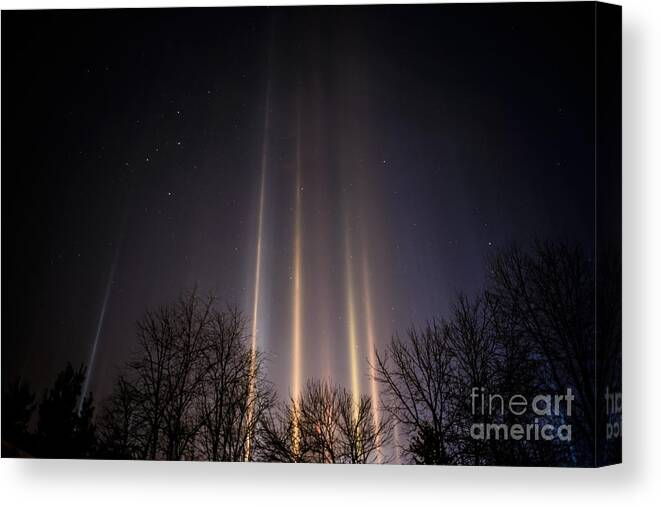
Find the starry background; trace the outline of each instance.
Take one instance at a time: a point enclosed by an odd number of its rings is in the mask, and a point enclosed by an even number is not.
[[[67,362],[88,363],[97,331],[99,339],[89,386],[98,399],[108,395],[115,373],[135,345],[135,323],[147,308],[174,300],[182,290],[196,286],[242,308],[249,317],[252,307],[262,154],[266,154],[260,346],[269,356],[269,374],[283,396],[290,392],[292,276],[295,196],[300,192],[303,293],[302,376],[325,376],[349,386],[347,338],[347,269],[352,269],[362,387],[367,392],[365,291],[369,289],[377,345],[382,346],[394,333],[443,315],[458,291],[472,293],[484,286],[486,257],[496,248],[561,236],[591,249],[594,231],[594,81],[592,5],[576,4],[52,11],[2,12],[2,384],[20,374],[42,389]],[[296,183],[296,146],[300,146],[300,186]]]

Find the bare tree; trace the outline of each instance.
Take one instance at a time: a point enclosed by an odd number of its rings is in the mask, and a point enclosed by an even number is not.
[[[154,311],[148,310],[138,325],[138,351],[135,357],[128,365],[127,378],[132,384],[137,397],[138,411],[137,415],[145,429],[143,433],[146,439],[143,445],[147,459],[160,459],[179,460],[191,452],[193,440],[197,430],[197,422],[193,409],[195,400],[200,391],[204,373],[199,363],[206,345],[206,339],[213,322],[212,308],[214,301],[213,297],[201,298],[195,290],[182,295],[175,304],[162,306]]]
[[[236,308],[228,307],[225,312],[215,312],[212,329],[207,338],[207,343],[200,360],[204,372],[202,386],[196,404],[196,409],[199,420],[199,432],[196,440],[199,456],[212,461],[238,461],[250,456],[249,442],[256,433],[257,424],[262,415],[273,403],[270,386],[264,377],[264,372],[262,356],[257,351],[254,358],[248,343],[245,320]]]
[[[119,375],[115,382],[112,394],[105,406],[99,425],[99,439],[101,443],[98,457],[114,459],[129,459],[133,458],[146,459],[146,453],[147,447],[144,442],[148,441],[144,434],[146,426],[139,424],[138,415],[138,396],[133,386],[123,375]]]
[[[501,253],[492,263],[492,283],[489,290],[472,298],[459,294],[447,319],[431,322],[422,329],[411,328],[405,340],[395,336],[383,352],[377,352],[373,373],[382,386],[384,405],[404,434],[406,442],[403,451],[412,462],[427,464],[502,464],[519,465],[570,464],[576,460],[569,445],[553,441],[474,439],[470,431],[473,424],[535,424],[535,414],[515,415],[505,410],[484,412],[473,407],[471,395],[474,389],[506,399],[518,394],[529,400],[540,393],[564,391],[567,386],[576,386],[579,393],[593,388],[588,378],[594,372],[589,352],[592,342],[592,317],[588,314],[590,307],[590,279],[580,254],[556,245],[546,245],[534,255],[523,255],[517,249]],[[595,393],[590,391],[586,411]]]
[[[362,395],[357,401],[346,389],[342,389],[338,394],[339,426],[339,435],[340,455],[346,463],[374,463],[382,447],[389,443],[390,437],[390,431],[387,418],[377,423],[373,416],[372,401],[371,397]]]
[[[461,429],[458,433],[464,437],[458,439],[459,462],[466,464],[502,464],[526,466],[558,463],[567,458],[566,453],[556,442],[516,440],[472,439],[470,430],[473,424],[523,424],[534,423],[535,415],[528,413],[514,416],[510,411],[485,413],[481,410],[474,410],[470,394],[475,388],[510,400],[514,396],[523,396],[529,400],[544,390],[543,374],[544,368],[525,336],[519,333],[510,315],[503,311],[497,298],[487,292],[470,299],[463,295],[459,296],[444,327],[455,361],[455,387],[460,416],[458,420]]]
[[[309,380],[300,398],[283,404],[276,410],[266,413],[262,419],[259,446],[259,457],[266,461],[330,463],[368,463],[375,462],[378,450],[389,442],[390,431],[387,420],[376,422],[372,414],[371,398],[362,395],[358,400],[345,389],[324,381]]]
[[[491,259],[490,265],[491,281],[489,291],[492,298],[498,302],[498,310],[502,319],[507,319],[511,334],[521,337],[539,364],[537,385],[541,388],[560,390],[571,387],[576,397],[574,419],[580,448],[576,451],[586,456],[593,453],[595,437],[595,277],[591,259],[580,248],[563,243],[537,242],[530,251],[524,251],[517,247],[513,247],[500,253]],[[546,386],[538,385],[545,380]]]
[[[202,297],[195,290],[183,294],[174,304],[147,311],[138,324],[138,348],[118,378],[103,419],[102,432],[106,448],[119,457],[129,455],[136,458],[178,460],[184,459],[239,460],[252,457],[246,451],[247,439],[256,432],[256,418],[248,417],[250,413],[259,415],[272,404],[271,389],[264,377],[261,355],[257,352],[254,364],[244,319],[234,307],[219,312],[212,296]],[[251,395],[250,386],[255,386]]]
[[[452,366],[452,376],[457,415],[455,422],[459,427],[455,442],[455,462],[465,464],[484,464],[488,463],[491,452],[487,443],[475,440],[470,438],[470,425],[477,420],[486,421],[487,417],[483,414],[473,414],[469,394],[473,387],[484,388],[490,392],[498,390],[497,385],[500,368],[504,363],[499,360],[502,350],[494,326],[495,316],[494,307],[486,297],[480,295],[470,300],[467,296],[460,294],[452,308],[450,318],[443,322],[443,333],[453,359]]]
[[[372,365],[375,378],[383,387],[382,399],[384,407],[407,438],[410,445],[403,450],[413,462],[429,464],[452,464],[457,461],[456,446],[459,413],[455,394],[454,359],[451,346],[441,322],[433,321],[421,330],[410,327],[406,341],[394,336],[384,353],[376,352],[376,364]]]

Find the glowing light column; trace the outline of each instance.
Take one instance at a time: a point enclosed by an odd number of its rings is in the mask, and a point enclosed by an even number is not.
[[[292,353],[293,357],[291,379],[292,397],[294,401],[294,415],[292,440],[294,454],[297,454],[299,449],[300,431],[298,417],[298,405],[301,388],[301,341],[302,315],[301,311],[302,303],[302,243],[301,210],[302,191],[301,180],[301,146],[300,105],[297,116],[296,166],[294,217],[294,250],[292,328]]]
[[[84,401],[87,395],[95,363],[100,336],[103,328],[106,311],[108,305],[113,283],[119,255],[119,245],[116,249],[115,254],[106,286],[103,303],[98,321],[85,378],[78,405],[78,414],[82,411]]]
[[[263,227],[265,203],[267,163],[268,159],[268,145],[270,110],[271,81],[269,76],[267,84],[264,119],[264,136],[261,151],[259,205],[257,227],[256,252],[254,290],[251,335],[251,357],[250,374],[248,418],[249,427],[252,427],[254,397],[256,378],[256,359],[259,328],[258,323],[260,313],[261,293]],[[249,461],[252,451],[252,430],[249,431],[244,459]]]
[[[368,350],[368,356],[370,365],[374,366],[376,362],[374,323],[372,311],[371,289],[369,277],[369,266],[367,250],[364,246],[362,256],[363,293],[365,312],[365,320]],[[380,425],[379,402],[379,397],[376,378],[372,372],[370,372],[370,391],[372,403],[371,407],[374,427],[378,429]],[[377,432],[377,439],[376,444],[377,452],[376,459],[379,464],[381,461],[381,450],[380,433]]]
[[[359,371],[358,364],[358,343],[354,294],[353,258],[351,246],[350,229],[347,223],[345,233],[346,280],[347,302],[347,330],[349,339],[350,359],[351,381],[354,417],[357,421],[359,415],[360,393]]]

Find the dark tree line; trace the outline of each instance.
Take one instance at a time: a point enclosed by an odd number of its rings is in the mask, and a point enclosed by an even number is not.
[[[500,252],[489,260],[489,280],[484,292],[472,298],[460,294],[447,318],[408,331],[405,338],[395,336],[384,350],[377,353],[374,373],[383,388],[384,407],[407,438],[402,450],[410,462],[432,464],[573,465],[594,464],[600,444],[595,447],[597,428],[603,424],[604,416],[595,408],[604,385],[619,386],[619,378],[608,377],[607,373],[617,374],[619,366],[620,321],[619,262],[611,262],[612,271],[601,274],[604,292],[612,297],[606,306],[610,311],[600,319],[599,355],[596,350],[595,291],[595,271],[592,259],[579,248],[562,243],[538,242],[528,251],[515,247]],[[571,442],[552,440],[484,440],[471,438],[470,427],[477,422],[497,424],[532,424],[541,418],[532,413],[514,417],[510,412],[476,413],[471,404],[471,391],[475,386],[508,399],[520,394],[528,400],[541,393],[560,393],[570,388],[574,396],[572,413],[549,416],[543,423],[565,423],[571,419],[573,433]],[[604,371],[602,385],[597,385],[597,367]],[[616,287],[610,291],[605,286],[611,283]]]
[[[245,320],[236,308],[216,309],[214,297],[202,297],[194,291],[183,296],[177,303],[147,312],[138,325],[138,348],[118,379],[113,393],[100,421],[100,438],[103,448],[109,451],[108,457],[144,459],[236,461],[252,458],[258,423],[274,403],[274,392],[265,377],[262,356],[253,357]]]
[[[406,463],[437,464],[584,465],[594,461],[594,444],[604,407],[596,395],[605,386],[618,386],[619,349],[619,289],[603,287],[599,295],[613,300],[597,303],[612,310],[599,319],[601,346],[595,350],[595,272],[591,259],[580,249],[564,243],[537,243],[528,251],[514,247],[500,252],[489,260],[487,289],[472,297],[458,295],[447,316],[393,337],[387,346],[377,352],[371,371],[381,386],[380,405],[365,394],[356,400],[348,390],[329,381],[309,380],[299,398],[279,401],[266,376],[264,358],[252,349],[246,320],[235,307],[219,308],[216,300],[193,291],[183,294],[175,303],[147,311],[137,325],[136,349],[117,375],[112,394],[95,416],[91,394],[80,400],[86,369],[67,366],[38,402],[27,384],[19,379],[5,388],[2,399],[3,455],[124,459],[354,463],[388,462],[398,445]],[[536,394],[561,392],[570,387],[575,395],[571,419],[574,430],[572,441],[475,439],[470,433],[473,423],[536,423],[536,414],[475,413],[471,392],[475,387],[507,398],[519,394],[531,400]],[[621,449],[614,445],[597,451],[613,457]],[[548,422],[563,423],[569,414],[550,415]],[[599,277],[619,281],[618,273]],[[395,425],[400,437],[397,443],[392,437]]]
[[[27,383],[19,378],[4,390],[2,397],[2,446],[3,456],[12,456],[62,458],[88,458],[96,456],[96,428],[94,420],[94,407],[91,395],[85,396],[81,405],[79,402],[86,372],[83,366],[76,370],[68,363],[65,368],[57,376],[52,387],[45,391],[40,402],[37,405],[35,395]],[[30,422],[36,409],[38,416],[38,420],[35,431],[30,431]]]

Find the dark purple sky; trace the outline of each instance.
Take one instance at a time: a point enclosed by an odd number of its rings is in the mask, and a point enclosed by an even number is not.
[[[472,293],[484,286],[486,255],[501,246],[560,236],[589,245],[593,235],[594,71],[590,4],[523,4],[407,7],[255,8],[6,12],[2,13],[2,174],[3,182],[2,383],[22,374],[40,389],[68,362],[88,362],[98,328],[99,338],[90,386],[102,398],[135,343],[135,324],[146,308],[172,301],[182,290],[196,286],[242,308],[252,318],[261,170],[265,170],[258,342],[268,355],[270,376],[283,395],[289,393],[292,367],[292,323],[296,197],[300,193],[301,311],[301,376],[329,376],[347,387],[351,386],[350,301],[352,297],[360,389],[367,391],[368,319],[378,346],[408,327],[445,314],[458,291]]]

